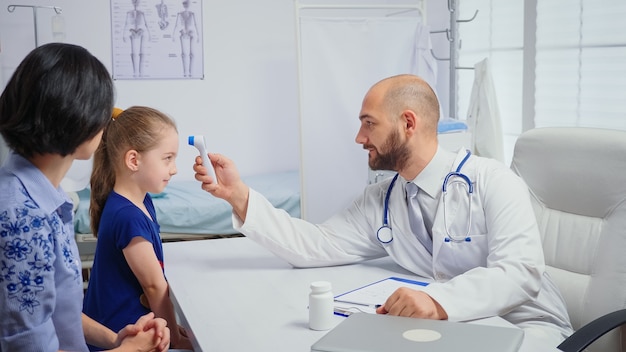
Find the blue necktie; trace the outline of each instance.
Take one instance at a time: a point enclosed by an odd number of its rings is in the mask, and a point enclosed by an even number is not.
[[[432,239],[427,231],[425,226],[421,209],[417,197],[420,188],[412,182],[406,184],[408,212],[409,216],[409,222],[413,233],[426,249],[432,254],[432,245],[433,247]]]

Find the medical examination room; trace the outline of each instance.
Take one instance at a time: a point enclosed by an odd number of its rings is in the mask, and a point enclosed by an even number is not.
[[[70,314],[37,313],[48,301],[49,268],[35,251],[74,270],[79,302],[68,303],[82,310],[84,334],[74,332],[87,350],[120,347],[134,338],[107,324],[112,308],[92,318],[120,339],[96,345],[85,324],[86,310],[96,299],[107,301],[127,288],[101,279],[122,267],[137,308],[156,317],[135,339],[158,330],[158,321],[167,321],[167,334],[158,341],[177,351],[474,351],[525,352],[548,351],[626,352],[626,20],[626,3],[622,0],[157,0],[0,0],[0,89],[7,93],[0,101],[0,114],[11,114],[21,81],[13,76],[32,53],[58,42],[84,48],[105,67],[113,86],[113,114],[103,127],[131,117],[131,107],[149,107],[172,122],[174,163],[162,188],[145,188],[138,203],[157,235],[128,235],[114,242],[122,262],[107,264],[103,236],[93,236],[93,158],[75,158],[60,180],[46,187],[72,205],[72,220],[63,226],[73,238],[55,255],[35,241],[31,231],[39,227],[22,219],[28,210],[0,207],[0,282],[3,292],[0,351],[41,349],[15,342],[32,332],[52,339],[42,343],[56,351],[66,349],[66,330],[56,328]],[[36,166],[35,157],[11,150],[22,140],[11,133],[13,116],[0,116],[0,155],[2,190],[17,189],[38,206],[28,186],[8,186],[16,165]],[[153,261],[144,265],[129,255],[146,243]],[[155,307],[154,286],[165,290],[165,305]],[[164,286],[156,286],[142,275],[155,271]],[[47,328],[19,327],[23,316]],[[62,296],[63,287],[56,281],[50,294]],[[63,218],[61,206],[46,221]],[[169,135],[160,133],[156,140],[164,146]],[[99,281],[90,292],[90,277]],[[54,237],[49,246],[63,247]],[[111,193],[122,193],[117,182]]]

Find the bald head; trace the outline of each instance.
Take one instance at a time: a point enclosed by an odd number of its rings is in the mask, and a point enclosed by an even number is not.
[[[428,83],[419,77],[414,75],[404,74],[383,79],[374,85],[369,91],[377,91],[382,98],[382,105],[388,114],[388,116],[400,116],[404,110],[411,110],[424,119],[424,127],[431,132],[436,133],[439,116],[439,102],[434,92]]]

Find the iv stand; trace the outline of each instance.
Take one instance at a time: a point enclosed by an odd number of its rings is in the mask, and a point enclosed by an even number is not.
[[[450,13],[450,29],[432,31],[429,33],[446,33],[446,36],[449,42],[450,52],[450,56],[447,58],[439,57],[431,50],[433,57],[438,60],[446,61],[450,61],[449,68],[450,91],[449,102],[449,117],[456,119],[457,115],[456,109],[457,107],[457,93],[456,89],[457,83],[457,75],[456,70],[461,69],[475,69],[472,67],[466,67],[458,66],[458,50],[460,46],[459,36],[458,23],[470,22],[474,20],[478,13],[477,9],[471,18],[462,20],[458,18],[458,11],[457,0],[448,0],[448,10]]]
[[[26,5],[9,5],[7,8],[8,12],[12,13],[14,12],[16,7],[19,7],[32,8],[33,14],[34,26],[35,46],[37,47],[39,46],[38,42],[37,19],[37,9],[42,8],[46,8],[53,9],[56,13],[57,15],[61,14],[62,10],[60,7],[54,6],[46,6]]]

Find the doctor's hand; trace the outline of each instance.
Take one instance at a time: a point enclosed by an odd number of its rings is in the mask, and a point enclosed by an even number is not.
[[[446,320],[448,317],[444,309],[433,299],[423,291],[403,287],[396,290],[386,301],[381,307],[377,308],[376,313],[381,314],[387,314],[397,316],[442,320]]]
[[[235,213],[241,220],[245,222],[247,211],[249,192],[249,188],[241,179],[238,171],[233,161],[220,154],[208,153],[208,156],[213,166],[218,183],[215,183],[212,177],[208,174],[207,170],[202,164],[202,158],[197,155],[193,169],[195,172],[195,179],[202,183],[201,188],[214,196],[225,200],[232,206]]]

